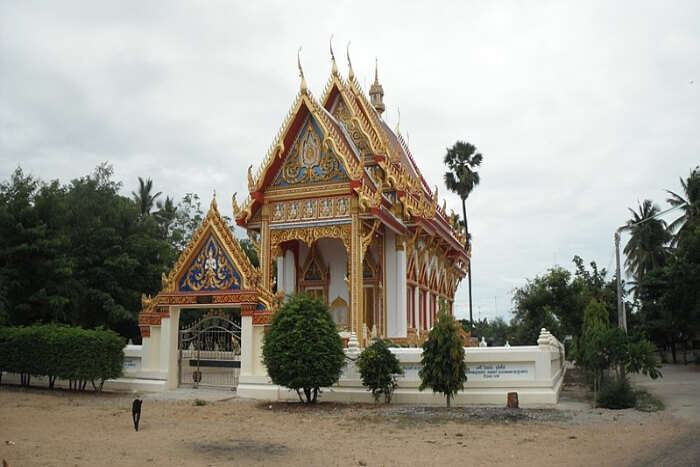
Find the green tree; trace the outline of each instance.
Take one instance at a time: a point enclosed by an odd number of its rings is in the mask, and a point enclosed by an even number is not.
[[[363,384],[366,387],[371,391],[376,402],[383,395],[386,403],[390,403],[394,391],[398,386],[396,376],[403,374],[403,370],[398,360],[388,347],[385,341],[377,339],[360,354],[357,363]]]
[[[466,236],[465,237],[465,249],[468,250],[471,239],[470,233],[468,227],[468,220],[466,208],[466,200],[480,181],[479,173],[475,169],[479,167],[483,160],[482,154],[478,153],[475,146],[467,142],[457,141],[452,147],[447,149],[447,153],[444,157],[444,162],[448,169],[444,176],[445,183],[448,189],[456,193],[462,201],[463,218]],[[470,322],[473,322],[472,297],[472,280],[473,266],[470,259],[468,275],[469,311]]]
[[[446,396],[446,406],[451,407],[451,401],[458,392],[465,387],[463,382],[467,381],[464,345],[458,332],[458,324],[452,316],[448,314],[443,303],[437,316],[437,320],[423,345],[422,362],[423,366],[419,372],[420,381],[419,391],[429,388]]]
[[[653,218],[660,213],[660,209],[649,200],[644,200],[638,207],[638,211],[629,208],[632,217],[627,223],[627,229],[631,235],[623,251],[626,256],[625,265],[627,272],[634,277],[636,284],[639,284],[646,274],[657,267],[663,266],[668,254],[667,245],[671,239],[671,235],[667,228],[665,221]]]
[[[153,186],[153,181],[149,178],[145,181],[140,177],[138,177],[139,183],[139,187],[137,192],[132,192],[132,198],[137,205],[142,216],[149,216],[156,203],[156,199],[163,193],[159,192],[152,194]]]
[[[66,293],[65,285],[72,275],[71,262],[66,254],[67,244],[66,237],[60,229],[66,205],[61,203],[64,193],[56,182],[46,186],[17,167],[8,183],[0,184],[0,278],[2,298],[2,320],[9,324],[30,324],[36,322],[49,322],[65,319],[69,300]]]
[[[274,314],[264,340],[263,349],[263,360],[270,377],[275,384],[285,386],[296,391],[301,401],[307,403],[315,403],[321,387],[330,386],[338,381],[345,361],[341,340],[337,332],[335,324],[326,305],[320,301],[305,294],[291,295],[278,311]]]
[[[673,246],[677,245],[681,235],[688,228],[691,223],[700,218],[700,167],[695,167],[686,180],[680,179],[682,190],[682,194],[680,195],[670,190],[666,190],[670,196],[666,201],[673,207],[680,207],[683,213],[669,225],[669,229],[675,233],[672,243]]]

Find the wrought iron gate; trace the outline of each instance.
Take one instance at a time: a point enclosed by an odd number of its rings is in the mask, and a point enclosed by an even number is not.
[[[210,312],[190,326],[179,331],[179,385],[226,387],[233,389],[237,387],[240,370],[241,342],[241,332],[240,325],[233,321],[222,312]]]

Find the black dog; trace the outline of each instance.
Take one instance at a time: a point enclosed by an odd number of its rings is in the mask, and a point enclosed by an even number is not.
[[[142,400],[136,399],[133,401],[132,408],[132,416],[134,424],[135,429],[138,433],[138,429],[141,412]]]

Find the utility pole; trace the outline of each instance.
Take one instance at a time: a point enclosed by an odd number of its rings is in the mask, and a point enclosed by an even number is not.
[[[619,327],[627,334],[627,328],[626,315],[623,302],[622,295],[621,277],[620,256],[619,246],[620,244],[621,231],[627,227],[623,226],[617,229],[614,234],[616,255],[617,300],[618,322]]]

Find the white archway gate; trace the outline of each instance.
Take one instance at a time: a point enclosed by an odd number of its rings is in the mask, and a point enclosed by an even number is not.
[[[198,387],[198,386],[223,387],[235,390],[238,384],[241,365],[241,336],[240,313],[236,321],[236,315],[224,309],[217,309],[209,312],[193,323],[179,329],[178,334],[178,385]]]

